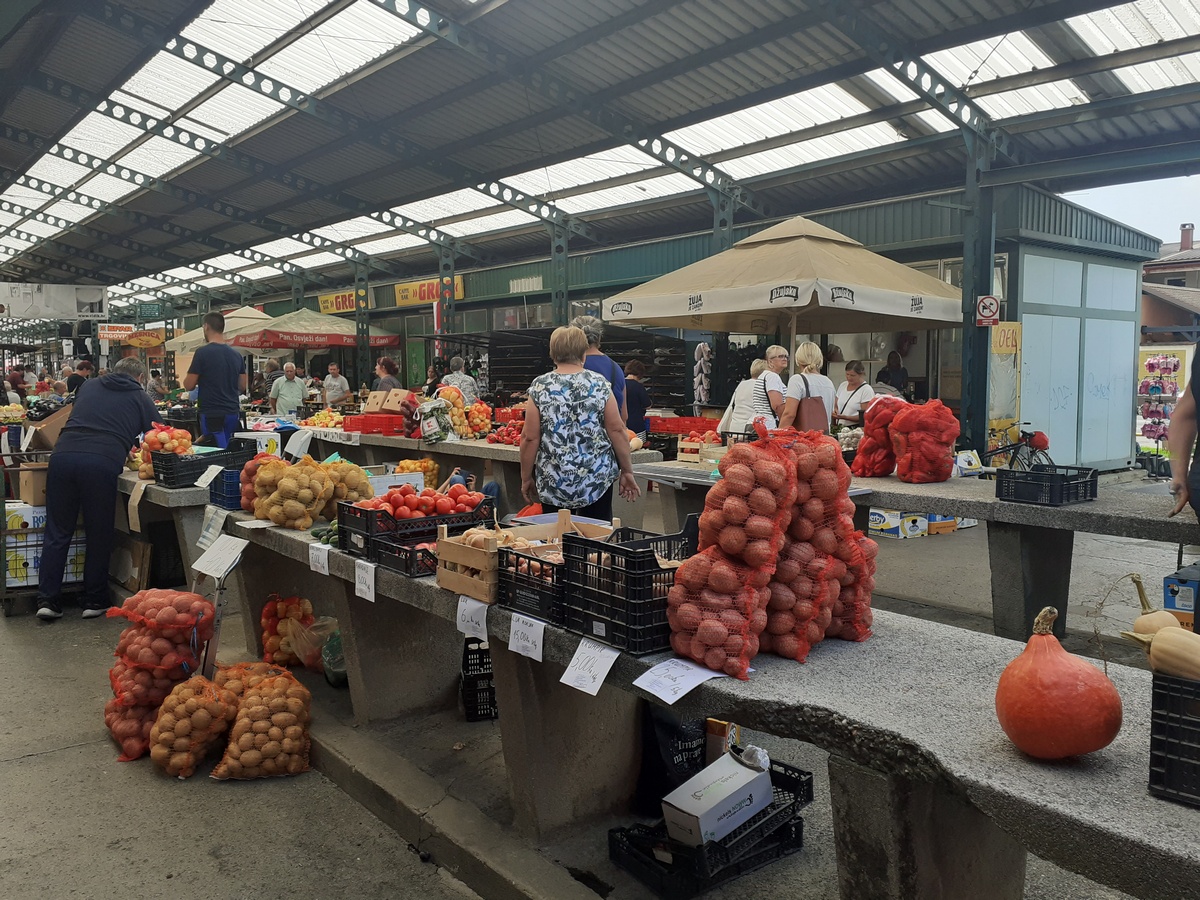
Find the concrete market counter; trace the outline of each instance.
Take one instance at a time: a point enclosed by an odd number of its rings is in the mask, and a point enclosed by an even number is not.
[[[878,611],[873,639],[859,645],[830,640],[815,648],[805,665],[767,656],[758,658],[749,683],[721,677],[702,684],[676,705],[685,716],[713,715],[782,737],[811,742],[828,751],[842,897],[985,897],[1003,900],[1022,897],[1026,850],[1097,881],[1143,898],[1175,898],[1200,894],[1200,811],[1153,799],[1147,793],[1150,674],[1114,665],[1108,667],[1125,703],[1125,725],[1113,746],[1063,766],[1034,763],[1010,746],[996,722],[992,699],[999,674],[1021,647],[1012,641]],[[630,682],[661,657],[639,659],[621,654],[596,698],[558,683],[581,638],[547,625],[540,663],[507,650],[510,614],[494,606],[487,613],[505,759],[519,828],[532,837],[627,806],[633,792],[640,755],[639,699],[649,699]],[[233,513],[225,529],[252,542],[237,569],[250,647],[259,646],[256,625],[267,592],[299,590],[341,622],[355,715],[361,722],[454,703],[462,640],[456,629],[457,598],[427,579],[413,580],[376,568],[374,602],[355,596],[353,558],[336,551],[329,554],[330,577],[309,571],[309,535],[277,528],[250,531],[235,525],[245,515]]]
[[[196,487],[168,489],[152,481],[142,482],[146,486],[139,505],[139,515],[143,532],[161,526],[164,521],[169,520],[174,524],[185,573],[190,572],[191,566],[201,553],[197,546],[201,531],[205,507],[209,500],[209,489]],[[123,472],[118,481],[118,491],[128,499],[139,483],[136,472]],[[121,530],[130,533],[126,502],[124,506],[118,504],[118,517],[123,526]]]

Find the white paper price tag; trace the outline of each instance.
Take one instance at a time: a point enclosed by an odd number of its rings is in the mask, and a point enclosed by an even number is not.
[[[330,546],[319,542],[314,542],[309,545],[309,560],[310,570],[318,574],[327,576],[330,574],[329,565],[329,558]]]
[[[218,536],[223,532],[224,524],[230,511],[209,505],[205,509],[201,534],[197,541],[197,546],[202,550],[209,549]]]
[[[268,519],[263,520],[257,519],[249,519],[247,520],[239,520],[235,523],[240,527],[248,529],[263,529],[275,527],[274,523]]]
[[[203,488],[207,487],[220,475],[223,470],[223,466],[214,464],[209,466],[194,482],[195,486]]]
[[[355,590],[356,596],[375,603],[375,564],[363,559],[355,559]]]
[[[544,634],[545,623],[519,614],[513,614],[510,623],[510,631],[508,646],[510,650],[538,661],[542,661],[542,646]]]
[[[569,665],[559,681],[593,696],[597,694],[611,668],[619,655],[619,651],[615,649],[585,638],[580,643]]]
[[[676,658],[672,658],[656,665],[637,678],[633,684],[664,701],[668,704],[672,704],[702,683],[713,678],[727,676],[691,662]]]
[[[207,551],[193,564],[192,568],[201,573],[212,576],[219,581],[227,575],[239,561],[242,553],[249,543],[246,539],[236,538],[231,535],[223,534],[217,536]]]
[[[487,640],[486,616],[488,609],[488,605],[472,598],[460,595],[457,614],[457,630],[468,637],[473,637],[483,640]]]

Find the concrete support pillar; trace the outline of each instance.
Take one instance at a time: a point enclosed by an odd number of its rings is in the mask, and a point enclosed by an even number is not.
[[[1061,639],[1065,636],[1074,531],[988,521],[987,528],[991,575],[994,634],[1024,642],[1032,632],[1033,623],[1039,611],[1046,606],[1055,606],[1059,614],[1054,624],[1054,634]]]
[[[503,749],[510,783],[517,829],[537,841],[559,830],[607,813],[628,811],[635,792],[641,757],[641,735],[638,699],[623,691],[604,687],[595,698],[559,683],[564,668],[552,663],[539,663],[492,643],[492,657]]]
[[[833,755],[828,761],[840,895],[843,900],[963,900],[970,897],[992,900],[1021,900],[1024,894],[1026,853],[1023,847],[974,808],[930,783],[890,777]]]

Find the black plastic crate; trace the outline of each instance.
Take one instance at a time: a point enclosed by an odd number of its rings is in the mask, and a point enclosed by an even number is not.
[[[498,711],[492,673],[482,675],[461,675],[460,690],[466,721],[472,722],[498,719]]]
[[[241,510],[241,484],[240,480],[241,468],[226,468],[209,485],[209,504],[228,510]]]
[[[439,516],[427,516],[416,519],[397,519],[385,511],[357,507],[346,501],[338,501],[338,530],[343,550],[353,555],[371,558],[373,552],[371,545],[375,535],[388,534],[405,543],[433,542],[437,539],[439,526],[445,525],[450,535],[456,535],[476,525],[494,522],[495,500],[486,497],[473,511]]]
[[[435,552],[425,548],[419,548],[409,541],[401,541],[395,534],[380,534],[371,539],[369,548],[371,561],[376,562],[384,568],[394,571],[411,578],[419,578],[436,574],[438,560]]]
[[[489,675],[493,672],[489,643],[469,636],[464,642],[462,665],[462,672],[463,676]]]
[[[566,563],[547,562],[534,554],[501,547],[498,552],[498,577],[497,604],[560,626],[565,617],[562,602],[566,576]],[[529,571],[531,562],[541,566],[541,574],[535,575]],[[527,571],[520,571],[522,561]]]
[[[996,498],[1007,501],[1048,506],[1057,506],[1093,500],[1097,498],[1098,471],[1090,467],[1034,465],[1030,471],[1001,468],[996,471]]]
[[[752,852],[717,873],[706,877],[697,874],[690,861],[670,852],[671,862],[664,862],[655,855],[655,848],[664,849],[665,828],[637,825],[609,830],[609,854],[612,861],[638,879],[663,900],[686,900],[801,850],[803,846],[803,817],[796,816],[755,847]]]
[[[682,532],[674,535],[661,535],[622,526],[606,539],[587,538],[572,534],[563,535],[563,550],[566,563],[566,584],[563,594],[564,628],[635,655],[643,655],[670,649],[670,629],[667,619],[667,594],[673,584],[676,567],[662,567],[658,558],[681,562],[698,552],[698,515],[689,515]]]
[[[193,488],[197,479],[212,465],[220,465],[225,469],[233,468],[239,472],[257,453],[256,443],[237,439],[231,441],[228,449],[199,454],[183,455],[171,453],[151,452],[155,480],[159,485],[168,488]]]
[[[1150,743],[1149,789],[1150,794],[1194,807],[1200,807],[1200,682],[1156,673],[1153,677]]]
[[[719,435],[724,441],[725,446],[730,447],[738,443],[757,440],[758,437],[756,433],[734,432],[720,431]]]

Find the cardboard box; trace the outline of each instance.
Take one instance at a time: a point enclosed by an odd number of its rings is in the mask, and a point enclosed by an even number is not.
[[[379,412],[390,414],[402,414],[403,410],[403,402],[410,396],[411,392],[403,389],[394,389],[388,392]]]
[[[17,532],[32,529],[44,529],[46,525],[46,507],[42,505],[35,506],[18,501],[5,501],[5,530],[9,532]]]
[[[956,524],[957,530],[961,530],[978,526],[979,522],[977,519],[972,518],[956,517]]]
[[[233,437],[257,442],[257,453],[269,453],[280,457],[282,452],[280,435],[276,432],[262,431],[236,432]]]
[[[5,566],[5,584],[9,587],[31,587],[37,585],[41,554],[41,542],[35,545],[10,547],[6,546],[4,550]]]
[[[18,483],[18,496],[22,502],[34,507],[44,507],[46,503],[46,492],[48,468],[48,463],[22,463],[19,468]]]
[[[957,530],[957,519],[953,516],[947,516],[932,514],[927,515],[928,535],[952,533]]]
[[[109,564],[109,576],[115,582],[130,592],[137,592],[146,588],[149,579],[152,545],[148,542],[118,531],[114,535],[113,551]]]
[[[388,391],[372,391],[369,394],[362,411],[365,414],[371,414],[381,412],[389,393]]]
[[[49,450],[54,448],[61,432],[73,410],[73,405],[68,405],[57,411],[48,417],[38,422],[27,422],[26,427],[33,430],[30,446],[32,450]]]
[[[720,840],[770,804],[773,796],[770,774],[744,765],[731,755],[726,754],[668,795],[661,802],[669,838],[689,846],[700,846],[706,842]]]
[[[929,532],[929,518],[923,514],[871,507],[869,514],[869,523],[868,530],[869,536],[896,539],[905,539],[926,536]]]
[[[1194,620],[1197,594],[1200,590],[1200,565],[1185,566],[1172,575],[1165,577],[1163,583],[1163,608],[1177,617],[1180,621],[1182,627],[1190,631],[1194,631]]]
[[[741,733],[739,725],[710,718],[706,722],[705,764],[710,765],[722,756],[729,752],[732,746],[740,744]]]
[[[952,472],[952,477],[976,476],[982,473],[983,467],[977,451],[970,450],[956,452],[954,466]]]

